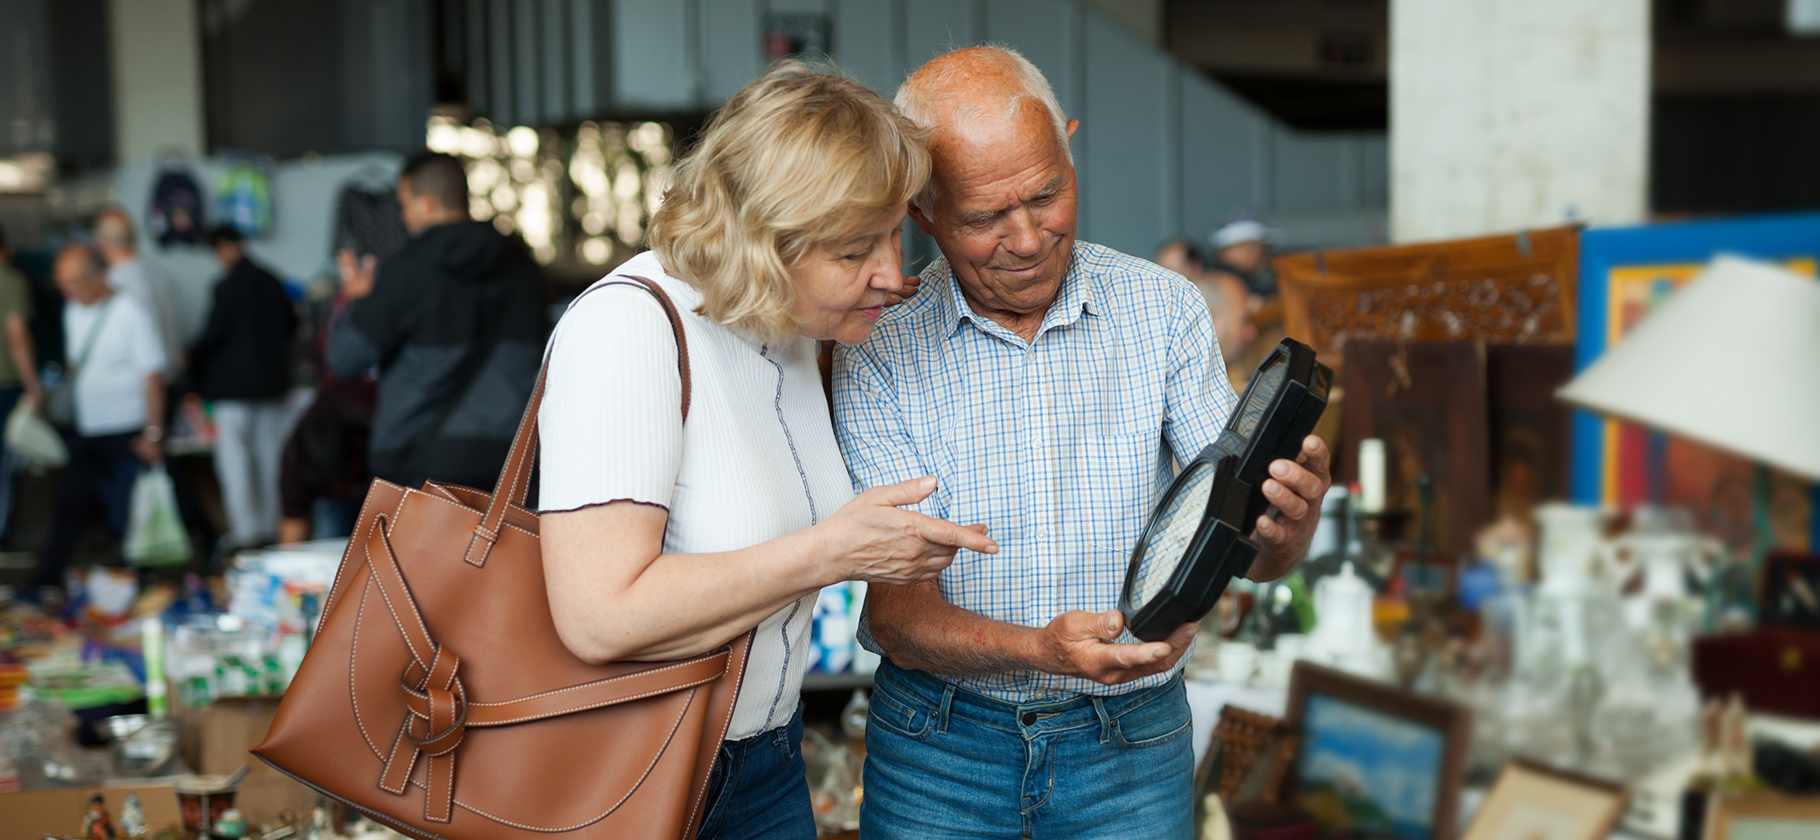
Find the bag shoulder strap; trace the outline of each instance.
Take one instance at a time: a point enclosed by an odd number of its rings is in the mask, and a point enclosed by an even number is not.
[[[114,292],[103,305],[94,325],[89,331],[84,341],[79,357],[70,361],[72,382],[79,375],[92,353],[109,315],[115,298],[120,292]]]
[[[547,377],[548,359],[547,353],[507,459],[483,517],[476,527],[465,556],[465,561],[477,567],[483,566],[502,528],[507,509],[512,505],[523,505],[527,497],[538,438],[538,415]],[[597,284],[576,298],[576,302],[593,291],[613,285],[641,286],[656,298],[667,316],[677,345],[681,395],[681,420],[686,423],[691,401],[691,379],[686,337],[680,313],[671,299],[658,284],[645,277],[622,275],[633,282],[610,279]]]

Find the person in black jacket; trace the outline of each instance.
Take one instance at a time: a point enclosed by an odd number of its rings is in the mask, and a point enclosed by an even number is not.
[[[217,435],[214,460],[234,548],[270,543],[277,535],[279,511],[278,478],[286,415],[284,399],[290,387],[290,353],[298,323],[294,307],[277,277],[248,259],[239,231],[224,224],[209,233],[209,242],[226,274],[213,289],[211,306],[204,332],[189,352],[200,396],[212,402]]]
[[[354,300],[329,339],[327,362],[334,374],[351,379],[376,366],[380,371],[377,407],[368,442],[368,468],[375,476],[410,487],[431,480],[491,490],[505,461],[514,432],[535,383],[548,326],[540,269],[521,240],[500,234],[491,224],[471,221],[465,172],[459,159],[425,151],[405,161],[397,190],[410,240],[399,252],[373,263],[343,265],[343,293]]]

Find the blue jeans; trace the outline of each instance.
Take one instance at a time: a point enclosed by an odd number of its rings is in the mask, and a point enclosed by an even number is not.
[[[801,703],[789,724],[742,740],[724,742],[709,781],[706,798],[710,804],[696,836],[701,840],[814,840],[816,832],[806,778],[806,769],[800,749],[803,738]]]
[[[1110,697],[1079,696],[1041,703],[1007,704],[949,684],[922,672],[897,668],[887,659],[878,670],[868,725],[860,835],[868,840],[907,838],[1031,838],[1169,838],[1185,840],[1192,837],[1192,755],[1191,718],[1182,681]]]

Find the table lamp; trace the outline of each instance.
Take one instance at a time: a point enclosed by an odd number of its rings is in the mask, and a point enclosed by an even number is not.
[[[1813,480],[1820,480],[1820,282],[1768,263],[1721,254],[1702,273],[1655,309],[1621,341],[1556,393],[1559,398],[1571,404],[1683,436]]]

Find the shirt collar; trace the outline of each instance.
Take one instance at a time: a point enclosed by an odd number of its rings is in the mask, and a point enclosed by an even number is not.
[[[1038,331],[1038,336],[1051,329],[1073,324],[1083,313],[1098,316],[1103,309],[1099,303],[1099,292],[1091,272],[1083,270],[1084,255],[1081,242],[1077,240],[1072,251],[1069,268],[1057,297],[1050,306]],[[946,280],[946,295],[939,312],[937,334],[945,338],[952,337],[964,321],[972,321],[977,328],[990,334],[1010,332],[996,322],[975,312],[962,293],[959,281],[945,257],[933,267],[935,276]]]

